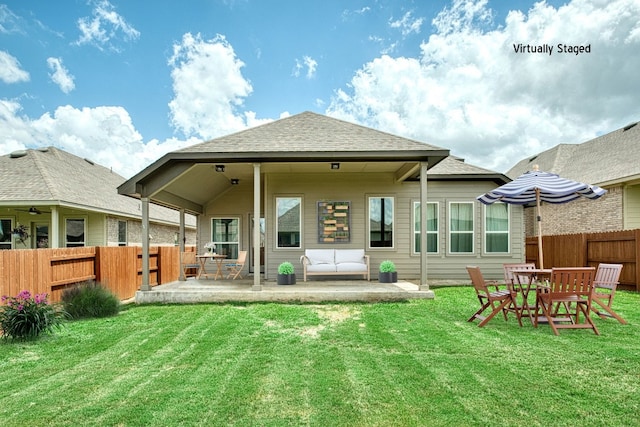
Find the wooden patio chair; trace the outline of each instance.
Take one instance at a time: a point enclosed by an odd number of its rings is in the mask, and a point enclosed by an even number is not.
[[[181,252],[180,257],[181,269],[185,278],[190,277],[194,277],[198,278],[200,274],[201,265],[196,258],[196,252],[191,251],[187,252]]]
[[[477,327],[483,327],[497,314],[502,312],[505,322],[507,319],[507,310],[510,305],[513,304],[512,293],[509,289],[500,290],[496,281],[485,281],[483,276],[479,267],[475,266],[467,266],[466,268],[473,284],[476,294],[481,306],[467,321],[471,322],[477,319],[481,320]],[[486,317],[481,314],[488,309],[492,312]],[[520,326],[522,326],[521,319],[517,316]]]
[[[513,290],[512,299],[513,297],[513,304],[510,308],[521,318],[524,311],[527,311],[529,318],[533,324],[533,310],[535,309],[535,305],[530,305],[528,301],[528,296],[531,289],[531,279],[529,276],[519,275],[513,272],[520,270],[535,270],[536,266],[535,263],[504,263],[503,267],[505,283],[508,288]],[[518,304],[518,294],[522,298],[522,303]]]
[[[593,302],[600,306],[606,313],[599,310],[597,306],[592,303],[591,310],[602,318],[608,317],[612,317],[616,319],[622,324],[628,324],[625,320],[612,309],[612,304],[616,291],[617,286],[619,283],[619,279],[623,265],[621,264],[610,264],[600,263],[596,272],[594,282]]]
[[[538,290],[537,294],[534,326],[537,327],[539,322],[546,321],[552,329],[555,335],[559,335],[558,329],[568,329],[585,328],[592,329],[596,335],[600,335],[598,330],[590,316],[593,292],[593,282],[595,275],[595,267],[584,267],[568,268],[553,268],[548,288]],[[565,307],[565,312],[560,312],[559,306]]]
[[[234,280],[239,277],[241,279],[243,278],[241,274],[242,269],[243,269],[246,262],[247,251],[239,251],[237,260],[230,260],[232,261],[224,264],[227,270],[227,279],[231,277],[233,281]]]

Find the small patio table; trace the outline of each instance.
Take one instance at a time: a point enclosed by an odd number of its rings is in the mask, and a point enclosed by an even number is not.
[[[532,309],[534,312],[537,306],[529,304],[528,299],[530,291],[534,286],[534,282],[541,282],[544,278],[549,278],[552,272],[552,269],[525,269],[521,270],[513,270],[513,273],[518,282],[518,290],[523,300],[520,310],[521,310],[520,316],[526,310],[531,322],[533,323],[533,316]],[[536,286],[536,290],[538,291],[545,288]],[[526,280],[523,284],[522,278],[526,278]]]
[[[216,267],[216,271],[213,278],[216,281],[218,277],[223,278],[222,269],[222,261],[228,256],[223,254],[207,253],[208,254],[198,255],[196,257],[200,263],[201,267],[197,278],[200,279],[203,275],[206,279],[210,274],[206,273],[205,266],[207,259],[211,259],[215,261]]]

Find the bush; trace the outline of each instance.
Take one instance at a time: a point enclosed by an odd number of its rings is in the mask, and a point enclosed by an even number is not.
[[[395,265],[392,261],[388,260],[386,260],[381,262],[379,269],[380,272],[385,273],[391,273],[396,271],[396,269]]]
[[[34,339],[38,337],[43,333],[52,333],[53,329],[60,326],[66,315],[64,311],[48,303],[48,297],[46,293],[38,294],[32,296],[28,290],[24,290],[14,297],[2,296],[2,300],[6,305],[0,309],[0,330],[4,339]]]
[[[82,318],[106,317],[115,315],[119,313],[121,306],[119,299],[110,291],[99,283],[93,282],[86,282],[68,289],[63,292],[62,299],[66,312],[73,318],[77,319]]]
[[[284,262],[279,265],[278,269],[278,273],[281,274],[289,275],[290,274],[294,274],[294,267],[292,263],[290,262]]]

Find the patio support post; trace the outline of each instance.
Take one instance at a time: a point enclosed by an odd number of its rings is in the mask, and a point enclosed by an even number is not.
[[[142,251],[142,282],[140,290],[143,291],[151,291],[149,276],[149,201],[148,197],[141,197],[142,213],[142,231],[141,235]]]
[[[51,232],[49,238],[49,248],[60,248],[59,231],[60,226],[59,219],[59,214],[57,206],[51,206]]]
[[[421,167],[420,174],[420,282],[419,289],[422,291],[429,291],[429,286],[427,283],[427,219],[428,215],[427,202],[427,178],[428,162],[422,161],[420,167]]]
[[[180,213],[179,236],[179,254],[180,258],[179,261],[182,266],[182,258],[182,254],[185,250],[186,237],[185,234],[185,209],[181,208],[179,212]],[[179,276],[179,281],[185,281],[186,279],[184,274],[184,270],[180,267]]]
[[[262,289],[260,278],[260,217],[261,219],[260,210],[260,202],[261,196],[260,187],[261,189],[260,174],[261,167],[260,163],[253,163],[254,175],[254,193],[253,236],[253,251],[254,273],[254,280],[252,290],[257,291],[261,291]]]

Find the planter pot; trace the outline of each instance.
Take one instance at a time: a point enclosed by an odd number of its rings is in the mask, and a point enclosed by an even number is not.
[[[280,285],[292,285],[296,284],[296,275],[294,274],[279,274],[278,272],[277,277],[277,284]]]
[[[397,272],[379,272],[379,282],[382,283],[393,283],[397,282]]]

